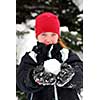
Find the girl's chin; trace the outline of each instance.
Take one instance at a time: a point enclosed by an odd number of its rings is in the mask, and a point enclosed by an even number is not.
[[[43,44],[47,45],[51,45],[51,43],[45,43]],[[58,44],[56,43],[52,43],[53,44]]]
[[[50,45],[50,43],[43,43],[46,45]]]
[[[49,45],[51,44],[45,43],[45,45]]]

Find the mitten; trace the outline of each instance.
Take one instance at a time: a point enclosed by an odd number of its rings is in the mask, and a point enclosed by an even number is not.
[[[54,85],[56,81],[56,76],[53,74],[52,73],[43,71],[44,72],[42,72],[35,74],[33,78],[34,78],[35,82],[39,84],[40,85],[45,85],[43,86],[48,85]]]
[[[62,49],[60,45],[58,44],[54,44],[53,48],[51,52],[52,58],[54,58],[58,60],[58,61],[62,63],[62,58],[61,60],[62,56],[60,52],[61,48]]]
[[[57,78],[57,86],[62,87],[66,84],[72,79],[75,74],[75,73],[72,67],[71,66],[71,65],[66,64],[68,63],[63,63],[61,66],[61,70],[58,74],[56,78]]]
[[[34,81],[40,85],[54,85],[56,81],[56,76],[53,74],[49,72],[46,72],[42,63],[41,65],[37,66],[36,67],[33,71],[33,75],[32,75],[34,80],[36,80]]]
[[[46,58],[48,53],[47,46],[45,44],[38,42],[37,41],[37,45],[33,47],[32,51],[33,50],[37,55],[36,57],[37,61],[37,64],[40,65]]]
[[[33,76],[36,74],[44,71],[44,67],[42,62],[41,64],[36,66],[33,71]]]

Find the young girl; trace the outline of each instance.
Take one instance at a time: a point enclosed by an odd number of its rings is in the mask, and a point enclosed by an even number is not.
[[[33,51],[28,52],[23,56],[20,64],[17,70],[17,84],[20,89],[26,93],[27,93],[28,100],[57,100],[55,99],[62,100],[79,100],[78,94],[82,88],[82,84],[83,84],[82,80],[83,80],[82,66],[82,62],[77,55],[63,45],[60,39],[60,23],[56,15],[53,14],[49,12],[46,12],[41,14],[36,18],[35,29],[36,37],[38,41],[37,40],[37,45],[34,46],[32,50]],[[55,93],[55,88],[56,90],[56,94]],[[57,97],[55,96],[57,94]]]

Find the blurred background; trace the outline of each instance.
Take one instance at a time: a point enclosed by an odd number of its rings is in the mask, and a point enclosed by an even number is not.
[[[34,31],[35,19],[37,15],[43,12],[45,12],[47,11],[55,13],[58,17],[60,21],[61,25],[60,29],[61,31],[61,37],[67,46],[70,48],[79,55],[82,60],[83,58],[83,0],[16,0],[16,66],[17,68],[21,60],[21,58],[25,53],[26,52],[30,51],[35,44],[36,44],[36,40]],[[26,100],[25,94],[22,91],[21,92],[17,86],[16,91],[17,100]]]

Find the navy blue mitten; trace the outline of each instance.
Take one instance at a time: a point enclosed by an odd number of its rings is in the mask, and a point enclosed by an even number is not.
[[[57,86],[62,87],[66,84],[72,79],[75,74],[74,70],[71,66],[71,65],[66,64],[68,63],[63,63],[61,66],[61,71],[58,73],[57,78]]]

